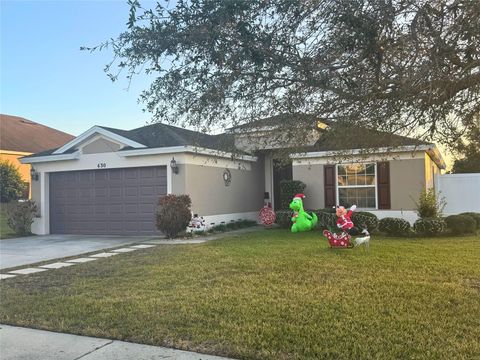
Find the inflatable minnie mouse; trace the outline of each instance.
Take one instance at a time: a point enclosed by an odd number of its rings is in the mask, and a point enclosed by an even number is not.
[[[336,214],[338,218],[337,221],[337,227],[345,232],[350,234],[352,233],[356,233],[357,231],[351,219],[351,217],[356,208],[356,205],[354,205],[349,209],[348,213],[344,206],[337,206],[336,210]]]

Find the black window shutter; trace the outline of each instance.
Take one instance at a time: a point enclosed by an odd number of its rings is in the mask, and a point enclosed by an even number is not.
[[[378,201],[378,209],[391,209],[390,184],[390,179],[389,162],[377,162],[377,179]]]
[[[336,205],[336,192],[335,169],[335,165],[324,165],[324,191],[325,207],[332,207]]]

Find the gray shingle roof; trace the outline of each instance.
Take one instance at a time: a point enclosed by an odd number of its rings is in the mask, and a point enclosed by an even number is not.
[[[227,134],[211,135],[160,123],[156,123],[131,130],[125,130],[101,126],[103,129],[144,145],[148,148],[156,148],[182,146],[191,146],[230,152],[239,152],[234,145],[234,134]],[[337,151],[353,149],[366,149],[414,145],[423,145],[428,143],[411,138],[363,128],[349,126],[343,127],[328,121],[329,126],[328,130],[318,130],[321,134],[320,138],[312,147],[306,147],[304,151]],[[274,125],[276,121],[292,121],[292,119],[286,119],[284,115],[257,121],[255,126],[265,126]],[[52,155],[56,148],[27,156],[34,157]],[[300,118],[307,123],[317,120],[309,114]],[[132,150],[130,146],[121,150]],[[70,149],[65,153],[71,153],[75,149]]]
[[[211,135],[190,130],[160,123],[153,124],[131,130],[125,130],[101,126],[99,127],[126,138],[144,145],[148,148],[156,148],[182,146],[191,146],[231,152],[234,151],[234,140],[233,135],[225,134]],[[35,157],[52,155],[58,148],[48,150],[27,156],[25,158]],[[121,150],[131,150],[131,147],[126,147]],[[74,152],[73,148],[64,153]]]
[[[337,126],[333,125],[326,131],[322,132],[320,139],[316,142],[311,151],[337,151],[358,149],[392,148],[402,146],[412,146],[427,145],[429,143],[412,138],[360,127],[348,126]]]
[[[150,148],[154,148],[180,146],[194,146],[203,147],[216,150],[233,150],[233,136],[225,134],[215,135],[211,135],[194,131],[173,126],[160,123],[156,123],[146,126],[137,128],[129,131],[105,127],[101,127],[107,130],[134,141],[142,144]]]

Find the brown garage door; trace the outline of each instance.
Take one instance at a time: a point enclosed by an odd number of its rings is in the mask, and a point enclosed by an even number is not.
[[[152,167],[94,170],[50,173],[50,232],[60,234],[135,235],[147,235],[156,233],[155,222],[155,213],[159,197],[167,193],[167,175],[166,166],[161,167]]]

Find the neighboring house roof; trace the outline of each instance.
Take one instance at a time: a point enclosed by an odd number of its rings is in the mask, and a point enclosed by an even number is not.
[[[20,152],[33,153],[41,152],[51,148],[58,147],[72,140],[75,137],[66,133],[37,123],[24,118],[10,115],[0,114],[0,149]]]

